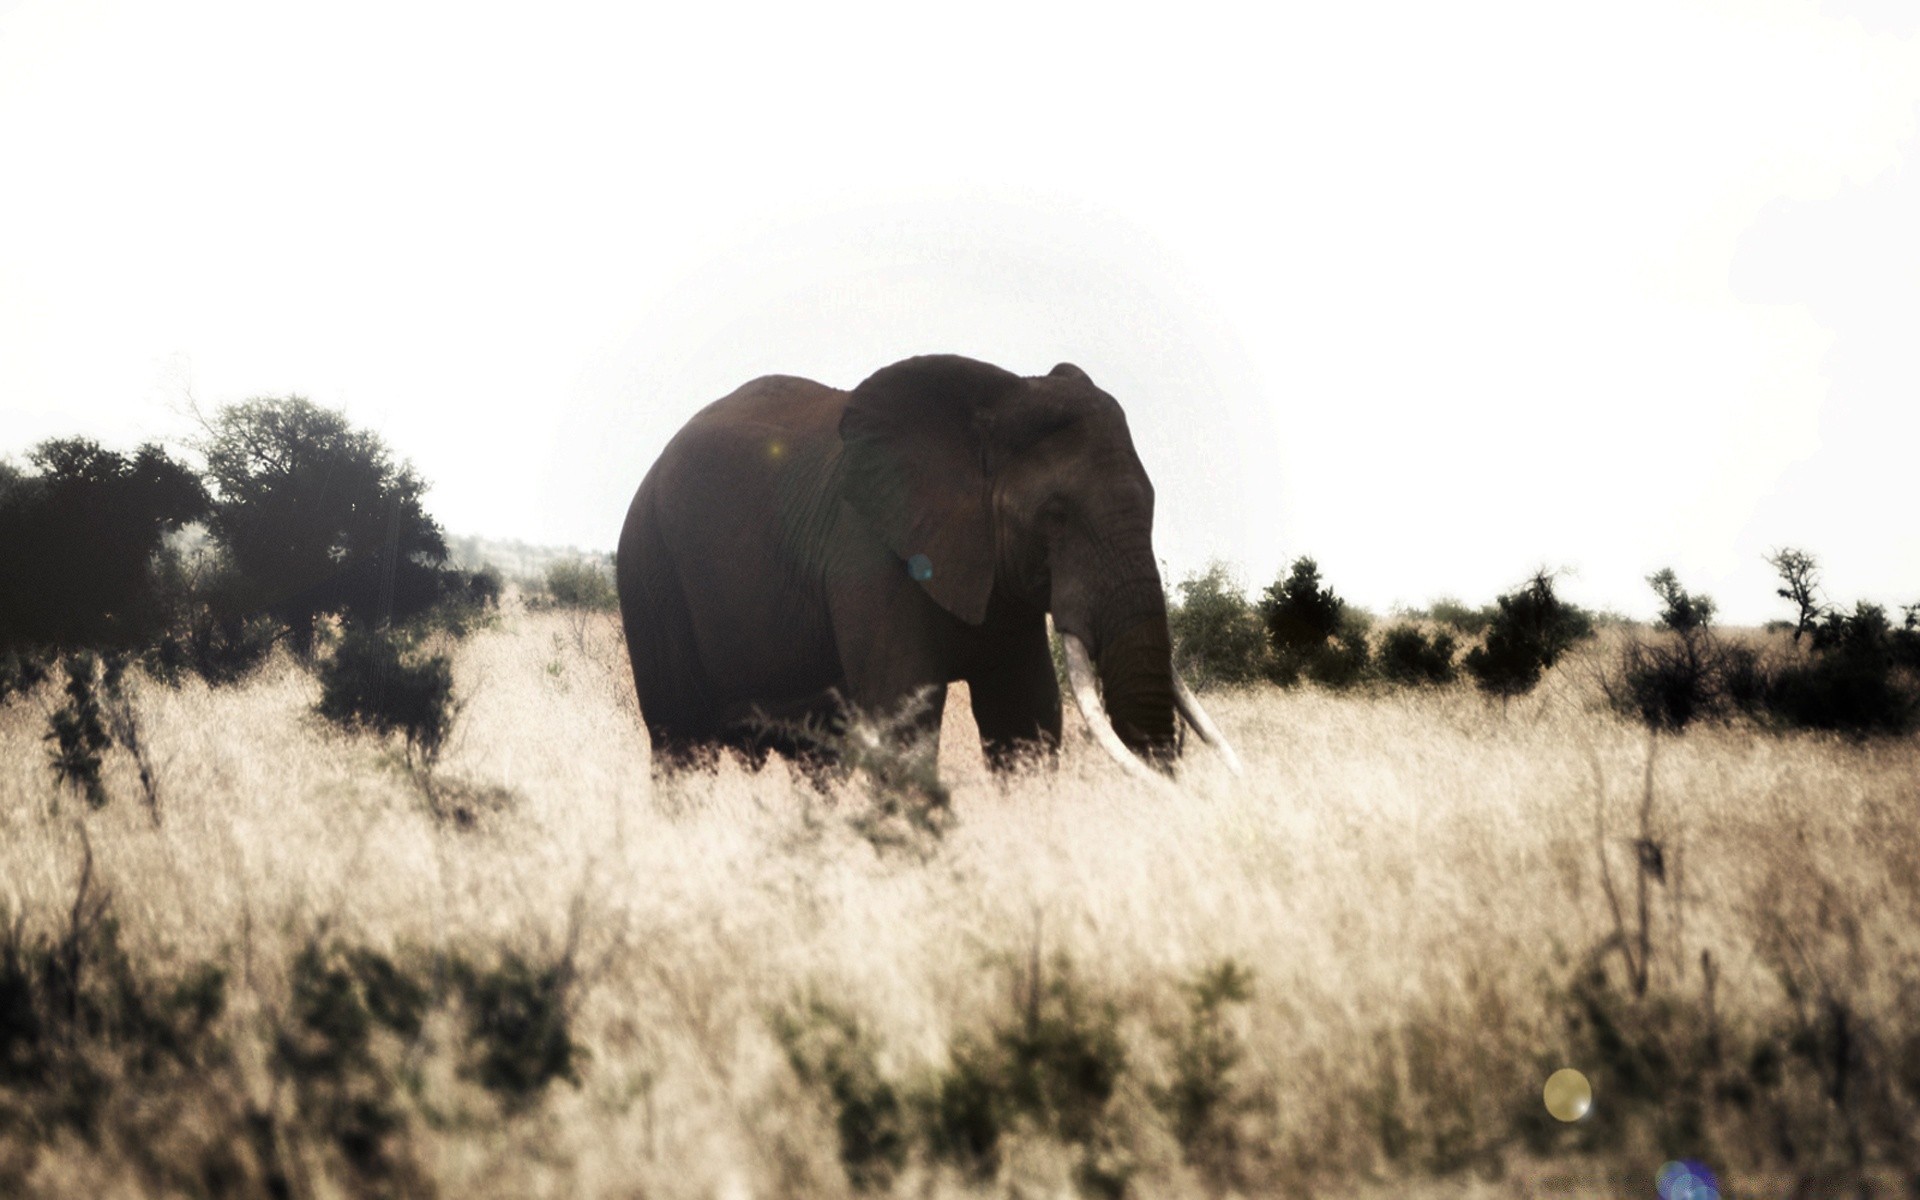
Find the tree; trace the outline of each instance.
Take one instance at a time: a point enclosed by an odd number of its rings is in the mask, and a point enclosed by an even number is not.
[[[449,580],[445,537],[420,504],[426,486],[408,463],[396,463],[378,435],[352,427],[343,415],[298,397],[254,400],[224,408],[209,424],[201,447],[216,497],[209,526],[228,552],[240,578],[239,596],[247,610],[266,613],[285,625],[297,652],[311,653],[315,618],[331,612],[373,626],[421,613],[441,597]]]
[[[130,457],[83,438],[44,441],[28,455],[38,473],[30,474],[9,468],[0,478],[0,635],[0,650],[135,647],[154,637],[166,618],[166,606],[158,588],[156,567],[165,557],[165,534],[207,514],[208,498],[197,476],[153,444],[143,445]]]
[[[1262,672],[1265,648],[1260,619],[1226,564],[1215,561],[1202,573],[1190,577],[1177,585],[1178,602],[1170,605],[1168,614],[1177,670],[1195,687],[1204,687],[1213,682],[1238,683],[1257,679]]]
[[[1819,584],[1817,564],[1811,555],[1793,548],[1782,548],[1765,559],[1780,574],[1783,585],[1776,594],[1793,602],[1799,611],[1794,631],[1794,641],[1797,646],[1803,634],[1813,633],[1821,618],[1824,607],[1815,599]]]

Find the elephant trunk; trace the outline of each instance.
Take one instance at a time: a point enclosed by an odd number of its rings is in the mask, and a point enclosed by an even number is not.
[[[1117,636],[1104,640],[1096,662],[1106,709],[1119,740],[1131,751],[1162,771],[1169,769],[1177,754],[1176,727],[1176,691],[1167,618],[1163,607],[1122,629]]]

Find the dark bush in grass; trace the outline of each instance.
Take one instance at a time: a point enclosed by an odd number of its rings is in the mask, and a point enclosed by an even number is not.
[[[1316,561],[1303,556],[1293,563],[1287,576],[1267,588],[1258,607],[1269,638],[1271,653],[1269,671],[1274,681],[1290,687],[1304,676],[1331,688],[1351,686],[1366,677],[1371,659],[1366,630],[1371,618],[1348,605],[1322,583]]]
[[[909,1146],[908,1113],[895,1086],[883,1077],[877,1063],[878,1049],[854,1015],[816,998],[775,1014],[772,1026],[799,1081],[823,1094],[831,1109],[843,1167],[856,1191],[885,1190],[905,1164]]]
[[[1372,664],[1372,654],[1364,625],[1353,623],[1344,626],[1331,641],[1307,659],[1304,669],[1308,678],[1323,686],[1339,689],[1355,686],[1368,678]]]
[[[66,703],[50,714],[45,740],[51,742],[50,765],[58,781],[81,793],[93,808],[105,807],[108,799],[99,776],[105,751],[112,745],[97,692],[99,664],[93,653],[83,651],[68,656],[64,662]]]
[[[447,974],[460,998],[466,1021],[467,1059],[463,1072],[494,1094],[509,1112],[521,1112],[541,1097],[550,1084],[561,1081],[577,1083],[576,1069],[585,1052],[572,1039],[569,995],[573,974],[570,957],[539,963],[509,949],[485,967],[458,955],[447,964]]]
[[[47,678],[47,667],[42,657],[31,650],[0,650],[0,705],[4,705],[15,695],[29,691]]]
[[[1165,1033],[1172,1056],[1172,1078],[1166,1085],[1149,1088],[1154,1103],[1168,1119],[1186,1161],[1221,1186],[1244,1187],[1249,1183],[1239,1170],[1244,1151],[1238,1120],[1254,1103],[1239,1079],[1248,1048],[1232,1017],[1253,999],[1252,973],[1230,958],[1205,968],[1185,986],[1189,1007],[1186,1023]]]
[[[1266,674],[1267,647],[1260,616],[1225,564],[1215,562],[1203,573],[1186,579],[1176,586],[1177,600],[1169,606],[1168,619],[1173,642],[1176,669],[1192,687],[1203,688],[1216,683],[1246,683]]]
[[[1671,569],[1663,569],[1646,580],[1663,604],[1658,619],[1665,632],[1654,642],[1634,634],[1623,645],[1616,670],[1601,674],[1602,689],[1614,709],[1638,719],[1651,729],[1678,732],[1697,720],[1722,715],[1730,707],[1729,685],[1747,692],[1764,686],[1756,677],[1761,669],[1757,654],[1728,655],[1713,633],[1711,622],[1716,606],[1709,597],[1688,593]]]
[[[444,655],[422,655],[407,651],[404,639],[389,632],[349,629],[320,671],[322,696],[316,710],[328,719],[347,727],[366,729],[382,735],[403,734],[409,750],[430,764],[436,759],[454,718],[451,660]]]
[[[1443,685],[1453,682],[1458,674],[1455,662],[1456,644],[1453,634],[1444,628],[1429,635],[1417,626],[1402,624],[1387,630],[1380,639],[1375,658],[1376,671],[1387,681],[1405,685]]]
[[[1894,629],[1880,606],[1862,602],[1851,613],[1829,612],[1814,629],[1808,657],[1782,666],[1775,675],[1768,699],[1769,711],[1790,725],[1858,735],[1908,733],[1920,726],[1920,681],[1901,659],[1911,653],[1907,639],[1913,635],[1910,629]]]
[[[1126,1168],[1101,1155],[1110,1119],[1110,1105],[1129,1064],[1114,1003],[1095,998],[1073,975],[1067,962],[1060,960],[1044,974],[1037,963],[1019,978],[1013,1019],[996,1023],[985,1037],[961,1037],[953,1047],[951,1065],[936,1081],[925,1103],[930,1111],[929,1145],[935,1156],[960,1166],[978,1178],[991,1178],[999,1167],[1003,1136],[1018,1124],[1032,1128],[1080,1151],[1076,1182],[1091,1192],[1117,1196],[1126,1190]]]
[[[1546,670],[1577,642],[1593,636],[1592,616],[1561,600],[1556,593],[1553,576],[1544,570],[1535,573],[1520,589],[1496,598],[1497,611],[1489,625],[1483,645],[1468,651],[1463,664],[1482,692],[1505,699],[1531,691]]]
[[[178,971],[157,971],[135,960],[124,950],[108,893],[94,885],[92,855],[87,852],[72,903],[53,930],[33,930],[25,916],[0,910],[0,1194],[24,1196],[40,1149],[72,1138],[93,1146],[166,1127],[179,1114],[150,1111],[146,1094],[198,1085],[205,1073],[225,1060],[216,1028],[226,1008],[226,972],[212,963],[191,964]],[[154,1194],[190,1194],[202,1164],[181,1165],[162,1160],[141,1163]]]

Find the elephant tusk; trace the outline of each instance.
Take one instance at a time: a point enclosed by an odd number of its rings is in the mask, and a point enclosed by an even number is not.
[[[1197,697],[1176,672],[1173,679],[1176,702],[1180,712],[1202,740],[1220,755],[1231,772],[1237,777],[1245,777],[1243,764],[1225,736],[1201,705]]]
[[[1168,781],[1145,763],[1123,743],[1113,728],[1100,697],[1095,674],[1087,648],[1075,635],[1062,633],[1069,681],[1075,700],[1095,739],[1128,774],[1159,789],[1168,788]]]

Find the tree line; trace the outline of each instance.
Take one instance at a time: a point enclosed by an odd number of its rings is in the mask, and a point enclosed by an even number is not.
[[[1407,612],[1378,633],[1372,616],[1336,595],[1311,557],[1300,557],[1256,598],[1249,598],[1223,563],[1178,583],[1168,601],[1178,668],[1197,685],[1271,683],[1290,688],[1308,682],[1340,690],[1361,685],[1447,687],[1466,677],[1480,692],[1505,700],[1527,693],[1574,647],[1593,638],[1603,618],[1559,597],[1554,575],[1542,569],[1490,604],[1475,608],[1450,599]],[[1670,569],[1654,573],[1647,581],[1662,607],[1652,630],[1627,629],[1613,652],[1593,662],[1602,693],[1613,708],[1658,729],[1677,731],[1698,720],[1744,717],[1777,727],[1825,729],[1856,735],[1909,733],[1920,727],[1920,604],[1905,606],[1898,625],[1882,606],[1862,602],[1846,607],[1822,600],[1816,559],[1790,547],[1768,557],[1795,616],[1769,627],[1792,636],[1788,647],[1723,636],[1711,625],[1716,606],[1710,597],[1689,593]]]
[[[460,635],[499,600],[499,578],[452,565],[443,531],[422,506],[426,483],[374,433],[351,426],[344,415],[295,396],[230,404],[206,420],[190,447],[204,464],[197,467],[150,443],[127,455],[83,437],[47,439],[28,452],[26,469],[0,463],[0,704],[58,671],[65,676],[66,703],[49,717],[50,758],[55,774],[101,805],[100,756],[117,744],[140,758],[137,721],[121,685],[133,663],[169,685],[195,675],[218,687],[244,679],[281,644],[321,676],[320,713],[345,725],[404,734],[409,750],[432,760],[452,718],[449,657],[421,652],[421,641],[434,629]]]

